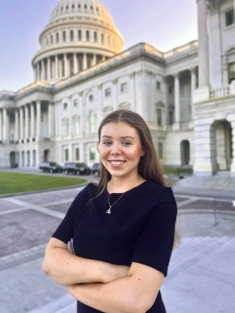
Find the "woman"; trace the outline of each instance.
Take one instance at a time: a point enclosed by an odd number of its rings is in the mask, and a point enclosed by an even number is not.
[[[54,234],[47,247],[43,267],[44,271],[58,283],[67,286],[70,294],[77,299],[77,313],[85,313],[103,312],[110,313],[142,313],[146,312],[155,313],[165,312],[159,289],[166,275],[173,245],[177,208],[171,189],[164,187],[164,179],[157,159],[149,129],[143,119],[137,114],[130,111],[120,110],[112,113],[104,119],[99,128],[99,143],[98,147],[101,163],[101,175],[99,185],[90,184],[76,197],[63,221]],[[75,254],[70,253],[67,249],[67,243],[73,238]]]

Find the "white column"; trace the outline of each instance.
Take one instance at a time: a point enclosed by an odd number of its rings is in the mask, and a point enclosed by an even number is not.
[[[40,64],[38,61],[37,66],[37,80],[40,80],[41,79],[40,74]]]
[[[47,80],[50,80],[51,78],[51,60],[49,56],[47,59]]]
[[[38,141],[41,136],[41,126],[40,128],[41,122],[41,102],[39,101],[37,101],[36,106],[36,113],[37,127],[37,131],[36,135],[38,139]]]
[[[5,108],[3,108],[3,141],[6,141],[7,139],[7,135],[9,132],[8,133],[7,113],[7,109]]]
[[[15,123],[14,127],[15,125],[14,134],[14,140],[17,141],[19,140],[19,112],[17,108],[15,111]]]
[[[44,81],[45,79],[45,69],[44,60],[41,60],[41,80]]]
[[[87,55],[85,52],[83,55],[83,70],[86,70],[87,68]]]
[[[58,55],[56,55],[55,58],[55,79],[58,79]]]
[[[30,106],[30,133],[31,139],[35,137],[35,114],[34,107],[34,103],[31,103]]]
[[[73,62],[74,70],[74,74],[77,74],[78,72],[78,62],[77,55],[75,52],[73,55]]]
[[[208,86],[209,84],[209,47],[208,42],[207,21],[207,10],[206,1],[204,0],[197,0],[197,5],[198,31],[198,35],[199,41],[198,39],[199,65],[199,87],[202,86]]]
[[[3,139],[3,113],[1,109],[0,110],[0,141],[4,140]]]
[[[29,114],[28,105],[26,105],[24,106],[25,110],[25,138],[28,139],[29,137]]]
[[[169,125],[169,108],[168,97],[168,93],[169,87],[167,81],[168,83],[167,78],[164,78],[163,83],[163,97],[164,101],[163,99],[165,106],[165,117],[164,122],[165,120],[165,125]]]
[[[24,136],[23,127],[23,107],[21,107],[19,108],[20,116],[20,140],[23,140]]]
[[[196,87],[196,68],[194,67],[190,69],[191,75],[191,101],[193,104],[193,97]]]
[[[54,106],[53,108],[53,103],[49,103],[48,106],[48,136],[50,139],[53,135],[54,137],[53,125],[54,127],[54,116],[53,112]]]
[[[175,73],[177,74],[174,74],[174,91],[175,113],[175,123],[177,123],[177,125],[180,121],[180,86],[179,73]]]
[[[64,54],[64,77],[68,77],[68,65],[67,54]]]
[[[97,64],[97,58],[96,54],[93,54],[93,58],[92,63],[93,66]]]

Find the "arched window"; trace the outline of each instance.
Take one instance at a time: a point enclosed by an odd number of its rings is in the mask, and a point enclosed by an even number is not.
[[[66,39],[66,31],[63,31],[63,40],[65,43]]]
[[[74,41],[74,33],[72,29],[70,32],[70,40],[73,41]]]
[[[86,34],[86,41],[90,41],[90,33],[87,29]]]
[[[80,131],[80,120],[79,116],[75,115],[74,117],[73,115],[73,134],[75,135],[79,135]]]
[[[78,41],[82,41],[82,31],[80,30],[78,30]]]
[[[94,42],[97,42],[97,32],[94,32]]]
[[[68,136],[69,132],[69,120],[66,118],[65,117],[62,121],[63,129],[63,136]]]
[[[101,43],[104,44],[104,34],[101,34]]]
[[[94,112],[92,111],[91,111],[88,117],[89,133],[95,133],[96,131],[96,126],[95,128],[96,124],[95,126],[96,122],[96,116]]]
[[[56,33],[56,42],[59,43],[59,33]]]
[[[53,36],[52,34],[50,38],[51,44],[53,44]]]

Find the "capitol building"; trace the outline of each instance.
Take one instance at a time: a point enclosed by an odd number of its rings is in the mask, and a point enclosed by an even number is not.
[[[89,165],[99,161],[97,129],[102,119],[114,110],[121,109],[131,110],[140,114],[149,126],[158,156],[163,165],[192,167],[195,175],[213,175],[222,171],[235,176],[235,0],[197,0],[198,18],[198,41],[192,41],[169,51],[163,52],[146,43],[138,43],[123,52],[124,39],[116,27],[108,10],[97,0],[61,0],[52,12],[49,22],[42,31],[39,38],[41,49],[33,56],[32,65],[34,73],[34,82],[16,92],[0,91],[0,167],[13,167],[17,165],[23,168],[38,168],[41,161],[55,161],[62,164],[67,161],[85,162]]]

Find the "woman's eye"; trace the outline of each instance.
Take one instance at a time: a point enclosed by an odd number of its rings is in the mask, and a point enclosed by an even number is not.
[[[102,143],[107,146],[112,144],[111,143],[110,141],[106,141]]]
[[[123,142],[124,147],[125,146],[127,146],[131,145],[131,143],[127,141]]]

